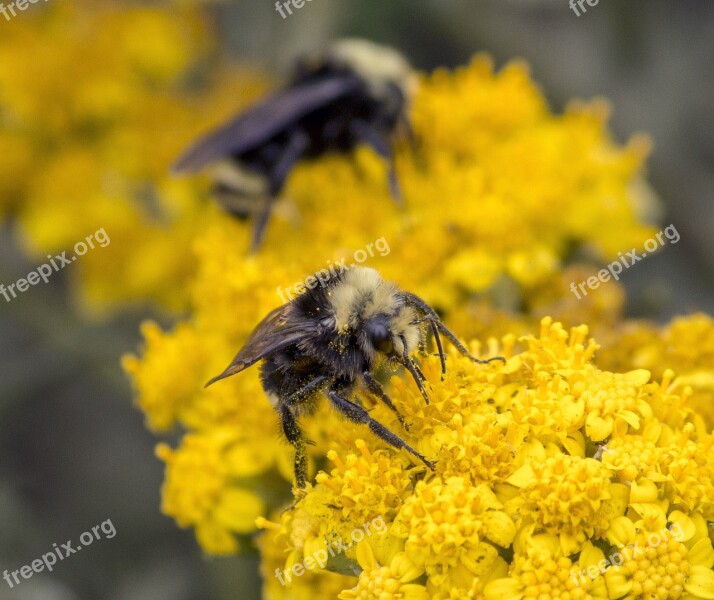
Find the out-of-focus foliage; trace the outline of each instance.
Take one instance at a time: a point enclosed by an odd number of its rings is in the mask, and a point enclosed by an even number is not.
[[[150,300],[175,310],[186,306],[183,284],[194,270],[191,242],[210,214],[201,181],[170,179],[169,167],[183,147],[199,131],[249,101],[265,89],[260,77],[245,68],[238,71],[216,62],[205,16],[192,7],[159,7],[137,3],[55,2],[39,5],[3,27],[0,43],[0,198],[0,216],[14,217],[27,251],[41,261],[47,254],[67,250],[96,230],[104,228],[112,242],[102,253],[88,253],[77,266],[78,295],[92,308],[104,308],[111,304]]]

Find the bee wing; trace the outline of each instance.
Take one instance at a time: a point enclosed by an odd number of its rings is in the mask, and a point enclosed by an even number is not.
[[[312,333],[312,325],[308,322],[295,322],[290,316],[292,305],[288,303],[271,311],[259,324],[251,334],[245,345],[238,353],[224,372],[210,380],[205,387],[209,386],[217,381],[238,373],[270,355],[298,342]]]
[[[224,125],[207,134],[195,143],[178,159],[173,168],[174,173],[196,171],[217,160],[230,155],[247,151],[265,142],[296,120],[317,109],[349,93],[360,85],[359,80],[352,76],[336,76],[328,79],[302,84],[275,94],[249,108]]]

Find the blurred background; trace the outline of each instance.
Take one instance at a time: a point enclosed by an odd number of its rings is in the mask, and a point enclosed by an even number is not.
[[[152,3],[170,19],[188,10],[202,21],[209,48],[187,38],[183,51],[203,53],[206,61],[235,62],[279,84],[297,54],[323,48],[335,37],[358,36],[397,47],[421,70],[463,64],[476,52],[490,52],[499,67],[516,56],[525,60],[556,113],[572,98],[606,97],[613,107],[611,127],[618,142],[641,130],[651,136],[655,146],[647,167],[649,181],[662,204],[661,224],[674,224],[682,239],[628,270],[622,278],[629,295],[628,314],[661,321],[698,310],[714,314],[714,82],[714,4],[705,0],[601,2],[577,17],[565,0],[359,0],[312,0],[283,20],[272,1]],[[157,438],[145,429],[142,415],[132,405],[132,393],[119,359],[140,344],[139,324],[149,317],[168,327],[181,315],[136,302],[100,316],[81,309],[72,293],[72,270],[68,268],[9,303],[0,298],[0,570],[15,570],[109,518],[118,535],[93,543],[91,550],[59,562],[51,576],[41,572],[12,589],[0,580],[0,599],[147,599],[158,600],[258,598],[257,558],[209,558],[203,557],[191,531],[183,531],[160,513],[161,463],[152,455]],[[0,283],[11,284],[43,262],[29,256],[16,211],[24,200],[19,187],[0,183],[1,204],[11,206],[0,226]],[[58,0],[33,5],[10,20],[0,16],[0,42],[16,28],[35,29],[38,36],[57,35],[40,19]],[[231,106],[232,91],[222,90],[220,113],[211,114],[211,95],[200,104],[201,123],[216,124]],[[99,44],[81,27],[73,35],[88,36],[82,51],[94,59],[112,51],[111,38]],[[0,146],[0,160],[7,168],[21,150],[10,145]],[[7,53],[23,51],[16,45],[3,55],[4,69],[22,69],[26,56],[9,65]],[[0,127],[4,127],[2,99],[7,97],[0,78]],[[69,87],[75,78],[71,67],[60,74]],[[171,158],[160,156],[156,169],[168,170]],[[126,5],[119,3],[104,9],[121,16]],[[243,102],[240,89],[236,90],[235,108]],[[23,177],[34,179],[38,174],[31,168]],[[160,77],[151,89],[161,92]],[[145,151],[153,152],[147,135]],[[179,148],[191,138],[177,139]]]

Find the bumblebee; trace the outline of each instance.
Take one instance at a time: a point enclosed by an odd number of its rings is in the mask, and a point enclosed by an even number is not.
[[[389,163],[389,183],[392,196],[399,201],[401,197],[394,167],[390,140],[400,125],[410,132],[407,109],[415,88],[416,77],[407,61],[397,51],[363,40],[350,39],[337,42],[323,56],[306,58],[298,62],[291,82],[287,88],[254,105],[200,139],[179,158],[173,169],[177,174],[195,172],[209,166],[214,166],[214,194],[219,203],[236,217],[245,218],[251,214],[256,198],[264,199],[253,224],[251,250],[256,251],[262,242],[273,205],[293,167],[302,159],[313,159],[328,153],[348,153],[361,144],[366,144]]]
[[[434,464],[395,434],[370,416],[354,395],[358,383],[393,411],[404,428],[408,428],[402,416],[372,373],[383,358],[401,365],[409,372],[427,404],[429,397],[424,385],[427,380],[411,356],[426,347],[426,330],[431,329],[441,361],[442,379],[446,371],[446,362],[440,335],[444,336],[463,354],[479,364],[504,359],[498,356],[484,361],[474,357],[422,299],[381,278],[373,268],[352,267],[333,276],[321,287],[310,289],[268,314],[252,333],[246,343],[223,373],[209,381],[207,385],[236,374],[261,361],[261,381],[265,392],[280,417],[284,434],[295,449],[295,477],[297,487],[304,488],[307,480],[305,441],[298,424],[298,416],[314,413],[320,396],[326,396],[332,407],[351,421],[368,426],[373,433],[397,449],[403,448],[433,470]]]

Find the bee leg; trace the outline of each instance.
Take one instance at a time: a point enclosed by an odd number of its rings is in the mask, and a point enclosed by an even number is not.
[[[408,431],[410,429],[388,395],[384,391],[378,381],[374,379],[369,371],[365,371],[363,374],[363,380],[369,392],[378,397],[389,408],[394,412],[403,428]]]
[[[311,380],[300,389],[288,396],[286,404],[291,405],[305,398],[320,387],[329,377],[326,375],[319,375]]]
[[[294,470],[296,481],[297,488],[305,488],[307,479],[307,460],[305,448],[305,442],[296,420],[289,407],[284,403],[280,408],[280,412],[284,434],[288,440],[295,448],[295,457]]]
[[[372,127],[363,121],[358,120],[351,123],[350,126],[356,136],[369,146],[388,163],[388,177],[390,193],[395,202],[401,207],[404,203],[402,194],[395,168],[393,152],[387,140]]]
[[[329,377],[325,375],[320,375],[311,380],[300,389],[289,396],[285,402],[285,405],[289,407],[298,404],[319,388],[323,383],[329,379]],[[304,443],[315,447],[316,443],[308,439],[303,438]]]
[[[263,242],[268,221],[272,210],[272,206],[275,200],[274,196],[270,195],[265,197],[262,205],[254,223],[252,232],[250,253],[255,253],[259,249]]]
[[[261,245],[264,238],[266,228],[271,213],[272,207],[290,172],[295,165],[302,157],[310,142],[309,137],[301,130],[295,130],[291,136],[290,141],[269,175],[268,191],[253,227],[250,253],[255,253]]]
[[[403,448],[423,462],[433,471],[435,467],[435,463],[428,460],[403,440],[378,422],[370,417],[368,413],[362,408],[340,396],[335,388],[328,390],[327,395],[333,407],[350,420],[358,424],[366,424],[374,434],[389,444],[398,449]]]
[[[412,363],[417,374],[422,382],[426,382],[427,381],[426,377],[422,371],[421,370],[419,365],[414,361],[412,361]]]
[[[407,344],[404,336],[400,336],[403,344],[404,350],[401,363],[405,366],[412,376],[422,395],[427,405],[430,403],[428,395],[422,383],[427,380],[421,371],[409,357],[407,351]]]
[[[445,356],[439,332],[438,328],[435,323],[433,319],[428,319],[432,332],[437,348],[440,359],[441,369],[441,380],[443,381],[445,377],[446,371],[446,367]]]

